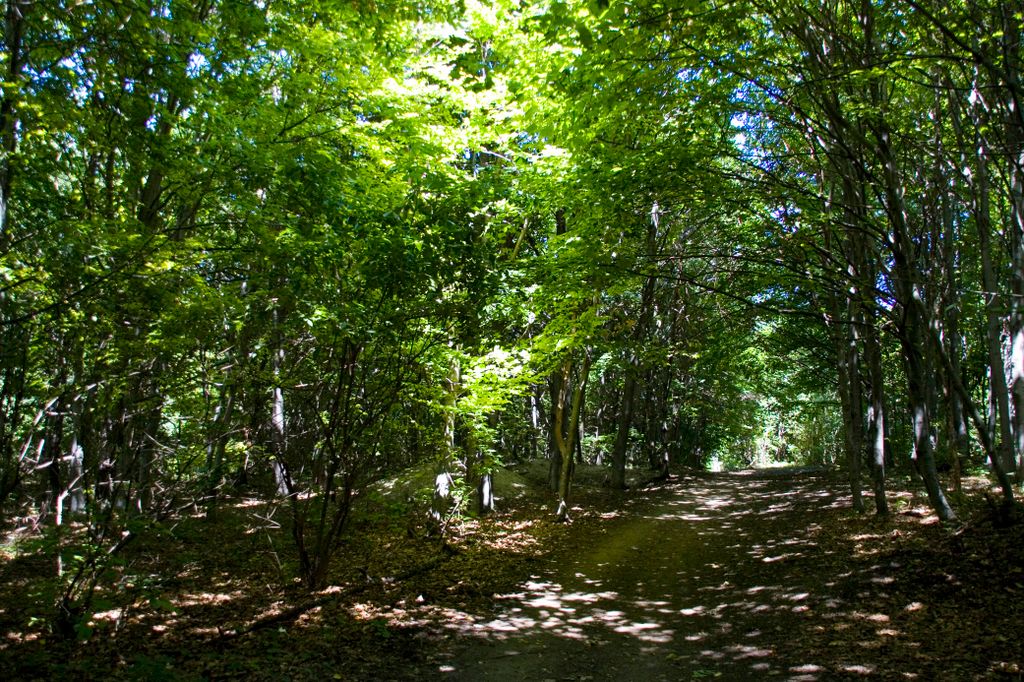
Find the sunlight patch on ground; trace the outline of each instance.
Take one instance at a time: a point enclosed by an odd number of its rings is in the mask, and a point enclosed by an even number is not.
[[[239,509],[244,509],[264,506],[268,506],[268,501],[257,498],[239,498],[232,506]]]
[[[609,514],[603,520],[614,520],[608,542],[582,548],[567,566],[552,568],[564,581],[535,577],[512,594],[501,595],[501,611],[474,625],[473,634],[489,642],[529,640],[539,632],[589,644],[598,641],[625,648],[631,640],[669,660],[689,660],[692,666],[704,658],[709,673],[720,667],[742,668],[750,680],[778,674],[787,679],[825,680],[832,676],[860,676],[878,674],[877,666],[857,661],[850,654],[870,660],[888,645],[907,644],[899,605],[893,605],[894,616],[888,616],[889,606],[864,602],[863,611],[852,610],[864,589],[877,592],[895,584],[899,567],[876,558],[844,571],[846,553],[822,552],[839,536],[831,524],[803,523],[802,515],[828,509],[849,509],[849,495],[807,490],[806,486],[783,490],[751,480],[743,497],[722,496],[722,487],[696,484],[678,488],[687,499],[663,505],[656,512],[639,515],[644,524]],[[823,647],[843,641],[845,656],[828,655],[818,664],[781,660],[793,635],[777,623],[797,623]],[[824,584],[828,591],[811,590],[799,573],[816,569],[805,561],[820,552],[837,559]],[[862,556],[894,536],[888,531],[879,531],[880,524],[860,525],[849,545],[859,544]],[[641,579],[625,577],[623,567],[641,561],[646,568]],[[734,565],[761,566],[748,576]],[[835,591],[851,588],[849,600],[836,598]],[[771,534],[754,533],[764,525]],[[671,556],[685,557],[674,565]],[[666,655],[665,644],[674,649]]]
[[[845,665],[841,667],[842,672],[860,675],[870,675],[874,673],[876,667],[872,665],[865,665],[856,664],[852,665]]]
[[[216,593],[208,592],[186,593],[180,596],[175,604],[180,607],[190,607],[216,605],[222,605],[244,596],[241,591],[235,591],[230,593]]]
[[[672,641],[673,637],[673,631],[662,629],[662,625],[657,623],[643,622],[636,622],[616,626],[612,629],[618,633],[631,635],[642,641],[658,643],[667,643]]]
[[[471,616],[465,616],[457,621],[444,623],[446,628],[480,637],[500,640],[528,635],[532,632],[545,631],[570,639],[587,640],[588,636],[584,629],[602,628],[617,634],[629,636],[641,642],[663,645],[674,640],[675,632],[651,617],[650,609],[669,605],[661,600],[639,600],[640,614],[633,616],[620,609],[605,609],[600,607],[601,603],[616,603],[622,596],[614,591],[591,592],[579,590],[565,592],[563,586],[554,582],[531,580],[524,584],[524,591],[497,596],[504,606],[498,616],[486,621],[474,621]]]
[[[891,620],[889,616],[885,614],[877,613],[868,614],[861,612],[855,611],[849,615],[854,618],[876,623],[887,623]]]
[[[123,609],[118,608],[117,608],[94,613],[92,616],[92,624],[98,622],[117,623],[121,618],[123,614]]]
[[[4,641],[0,643],[0,652],[12,646],[21,645],[27,643],[45,640],[41,632],[9,632],[4,635]]]
[[[715,660],[737,660],[762,658],[766,658],[773,655],[773,650],[760,647],[745,645],[730,645],[721,650],[710,650],[706,649],[701,651],[701,656]]]
[[[710,497],[710,496],[700,500],[702,506],[713,510],[726,508],[733,505],[733,500],[728,497]]]

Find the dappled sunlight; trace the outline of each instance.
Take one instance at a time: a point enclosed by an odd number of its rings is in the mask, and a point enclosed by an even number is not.
[[[494,643],[494,656],[531,656],[561,640],[584,646],[588,659],[609,660],[614,651],[615,660],[657,660],[677,671],[676,679],[722,676],[726,679],[758,679],[821,680],[888,675],[892,668],[879,663],[880,658],[914,661],[924,654],[932,608],[926,600],[900,599],[907,589],[907,564],[891,558],[893,543],[901,541],[901,525],[850,513],[850,495],[841,482],[742,475],[688,477],[672,481],[651,494],[650,504],[633,503],[629,513],[600,514],[600,541],[552,564],[515,590],[496,598],[497,612],[483,615],[468,614],[443,626],[483,644]],[[915,515],[921,497],[894,498],[900,503],[897,513],[906,523],[927,524],[929,519]],[[936,570],[930,574],[928,585],[949,590],[965,589],[959,576]],[[459,679],[473,679],[477,664],[459,660],[436,668]],[[1005,668],[992,655],[991,670]],[[557,665],[548,677],[559,680]]]
[[[495,597],[497,613],[451,619],[443,627],[476,640],[500,643],[518,652],[538,638],[558,638],[593,646],[614,645],[615,650],[661,656],[683,671],[730,670],[733,676],[789,675],[791,679],[823,679],[838,671],[813,661],[796,667],[780,658],[779,647],[819,620],[852,629],[859,622],[873,627],[866,631],[881,640],[892,641],[901,631],[881,613],[845,614],[846,602],[839,595],[822,595],[804,581],[798,565],[819,548],[815,538],[820,529],[808,512],[843,506],[845,497],[818,482],[794,483],[746,474],[714,478],[687,478],[665,486],[662,499],[632,515],[601,514],[601,523],[613,524],[600,542],[566,564],[534,576],[517,590]],[[871,661],[848,660],[846,675],[869,669]],[[751,584],[749,572],[761,570],[765,580]],[[449,662],[447,672],[458,675],[462,668]],[[827,636],[828,629],[822,625],[819,636]]]
[[[894,493],[892,517],[853,514],[843,481],[763,478],[753,475],[686,476],[621,498],[616,493],[580,494],[573,524],[563,525],[533,516],[502,514],[461,522],[443,555],[432,538],[420,545],[400,527],[377,544],[381,552],[331,573],[332,586],[312,594],[292,578],[278,544],[284,508],[225,500],[222,536],[232,549],[212,553],[205,531],[209,522],[191,516],[169,528],[163,542],[138,546],[117,587],[130,590],[129,599],[110,601],[107,585],[99,589],[100,606],[84,623],[94,630],[92,642],[143,641],[153,659],[187,641],[207,650],[211,677],[221,673],[219,652],[232,651],[243,661],[251,647],[295,646],[297,651],[338,652],[334,638],[361,642],[343,655],[393,656],[424,673],[422,679],[480,680],[529,679],[745,679],[828,680],[840,678],[935,679],[943,652],[935,642],[971,641],[970,660],[950,669],[950,680],[966,669],[1013,676],[1021,669],[1004,613],[990,624],[978,619],[981,581],[964,567],[987,567],[991,559],[963,532],[929,525],[929,517],[918,514],[923,494]],[[31,656],[50,644],[27,630],[0,638],[0,652]],[[175,575],[161,578],[153,568],[162,554],[176,554]],[[1005,585],[1011,595],[1024,574],[1011,565]],[[18,578],[36,566],[17,556],[2,559],[19,567]],[[938,560],[947,549],[966,558],[958,563]],[[18,613],[17,601],[7,600],[0,611]],[[968,619],[951,609],[974,609]],[[975,630],[949,634],[966,623]],[[908,675],[921,661],[931,667]],[[39,562],[39,570],[52,571],[51,562]],[[609,512],[594,501],[618,506]]]
[[[671,641],[673,634],[658,618],[638,616],[662,611],[667,602],[626,602],[631,608],[629,612],[615,608],[607,608],[604,604],[622,604],[621,595],[614,591],[565,590],[561,584],[548,581],[532,580],[526,583],[522,592],[496,596],[496,600],[503,605],[499,617],[486,620],[478,619],[470,621],[459,619],[445,625],[464,635],[502,640],[536,631],[542,631],[570,639],[591,640],[597,630],[628,636],[642,642],[665,643]]]
[[[905,598],[907,565],[890,555],[893,543],[902,541],[902,526],[849,513],[850,493],[825,479],[808,481],[750,475],[682,478],[630,500],[616,512],[590,512],[588,542],[566,545],[548,560],[540,557],[530,579],[495,595],[486,609],[476,604],[433,604],[429,594],[412,603],[359,616],[365,620],[383,619],[391,628],[419,624],[466,647],[466,654],[435,662],[433,672],[450,679],[495,679],[478,673],[499,660],[516,659],[501,669],[544,670],[537,679],[575,679],[575,656],[552,657],[544,651],[575,651],[598,670],[617,669],[638,677],[645,666],[662,672],[649,679],[695,679],[699,678],[819,680],[889,675],[892,657],[915,661],[930,650],[924,634],[934,613],[931,600]],[[927,521],[912,514],[921,498],[909,497],[900,504],[897,518],[916,525]],[[957,576],[933,570],[929,584],[949,590],[960,589]],[[507,528],[510,536],[531,530]]]
[[[733,661],[742,660],[752,658],[765,658],[770,656],[774,653],[771,649],[752,646],[740,645],[731,645],[719,650],[702,650],[701,655],[712,660],[721,660],[727,657]]]
[[[239,509],[266,508],[274,503],[268,503],[265,499],[250,497],[241,497],[231,502],[230,506]]]
[[[190,607],[199,606],[222,605],[242,596],[241,591],[235,591],[231,593],[213,593],[209,592],[193,593],[187,593],[180,596],[175,601],[176,607]]]

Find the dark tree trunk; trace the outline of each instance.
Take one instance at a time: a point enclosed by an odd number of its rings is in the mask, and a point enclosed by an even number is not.
[[[1001,316],[1002,305],[992,251],[991,240],[992,235],[988,149],[982,136],[976,132],[975,140],[978,150],[973,189],[973,210],[977,232],[982,271],[982,286],[985,293],[986,321],[986,333],[991,397],[994,417],[990,422],[997,437],[993,456],[1000,458],[999,467],[1005,470],[1011,467],[1013,434],[1010,410],[1010,399],[1000,338],[1002,325]]]
[[[558,486],[558,505],[555,518],[560,522],[569,521],[569,499],[574,467],[573,449],[578,429],[577,427],[590,366],[590,355],[586,353],[578,371],[575,389],[570,391],[573,362],[571,358],[567,358],[563,363],[561,371],[560,384],[553,421],[554,438],[560,455],[560,464]]]
[[[549,462],[548,477],[549,488],[554,492],[559,492],[559,479],[562,466],[562,453],[556,435],[557,429],[556,420],[560,419],[559,412],[559,402],[563,388],[563,377],[561,371],[556,371],[548,379],[550,413],[549,418],[549,429],[547,441]]]
[[[616,427],[616,437],[613,445],[612,456],[612,473],[611,486],[619,491],[626,488],[625,475],[628,447],[636,385],[635,367],[630,366],[627,370],[621,396],[620,407]]]
[[[886,497],[886,425],[884,400],[885,386],[881,360],[881,346],[877,329],[872,323],[865,326],[864,349],[870,384],[868,415],[868,436],[873,485],[874,502],[877,515],[884,516],[889,512]]]
[[[940,483],[934,456],[930,405],[929,372],[925,365],[925,354],[923,350],[925,324],[915,306],[911,303],[911,308],[903,312],[905,319],[900,332],[900,338],[904,353],[905,368],[908,384],[908,403],[911,413],[913,431],[914,457],[917,470],[922,478],[932,507],[942,521],[955,520],[957,516],[950,506]]]
[[[4,45],[6,52],[7,69],[3,79],[11,88],[0,97],[0,253],[5,252],[9,236],[10,203],[13,177],[12,158],[18,147],[18,114],[16,104],[16,99],[25,63],[26,51],[23,47],[25,24],[25,14],[35,3],[24,0],[8,0],[5,4],[4,29]]]

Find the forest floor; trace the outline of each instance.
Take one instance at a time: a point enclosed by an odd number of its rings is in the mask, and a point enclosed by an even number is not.
[[[981,495],[985,481],[969,481],[976,492],[957,499],[963,523],[944,526],[928,513],[922,494],[903,488],[892,494],[893,514],[885,519],[853,514],[843,484],[822,471],[768,470],[725,474],[682,472],[657,485],[616,494],[581,475],[571,525],[550,522],[550,497],[536,479],[513,475],[498,514],[453,525],[443,546],[388,495],[367,496],[336,562],[330,589],[312,596],[291,580],[287,539],[276,518],[285,511],[240,500],[215,523],[187,516],[152,531],[133,546],[101,586],[84,642],[58,642],[47,634],[46,620],[52,597],[53,558],[23,536],[0,553],[0,679],[251,680],[626,680],[761,679],[824,680],[849,678],[953,680],[1024,677],[1024,522],[1002,528]]]

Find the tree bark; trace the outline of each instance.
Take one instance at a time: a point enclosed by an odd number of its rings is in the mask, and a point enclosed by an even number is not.
[[[616,425],[616,437],[613,444],[612,457],[612,469],[611,484],[614,489],[621,490],[626,489],[625,472],[633,407],[636,390],[636,367],[633,359],[635,355],[631,354],[630,365],[627,369],[621,396],[619,413]]]
[[[864,512],[860,478],[860,427],[857,417],[860,409],[859,382],[856,362],[851,362],[851,356],[855,357],[856,346],[853,346],[854,353],[849,352],[853,343],[852,324],[840,320],[838,303],[833,303],[834,312],[830,324],[836,347],[838,386],[843,426],[844,450],[849,487],[851,492],[853,508],[858,512]]]
[[[208,520],[215,520],[221,488],[224,480],[224,462],[229,433],[234,411],[234,390],[230,383],[230,371],[224,375],[217,402],[210,425],[206,443],[207,457],[207,471],[208,479],[206,489],[205,513]]]
[[[886,495],[886,425],[884,401],[885,385],[882,363],[881,345],[877,328],[872,324],[865,325],[864,348],[865,360],[867,365],[870,385],[870,391],[868,407],[868,437],[870,449],[875,510],[877,515],[882,516],[889,514]]]
[[[653,315],[653,307],[656,284],[656,278],[652,275],[646,278],[642,291],[636,324],[630,336],[628,361],[626,366],[624,383],[616,427],[616,434],[612,454],[612,488],[623,491],[626,487],[625,472],[630,432],[632,424],[638,374],[641,365],[640,348],[646,339]],[[655,202],[647,235],[646,246],[649,256],[653,256],[657,246],[658,222],[658,206]]]
[[[903,349],[908,388],[908,402],[912,417],[915,462],[922,477],[932,508],[942,521],[955,520],[956,516],[946,497],[939,480],[934,456],[930,402],[932,396],[930,380],[933,375],[926,363],[929,353],[927,336],[929,327],[925,294],[908,217],[905,187],[892,145],[892,135],[887,121],[878,114],[869,124],[873,137],[874,152],[880,165],[884,206],[892,234],[890,245],[893,261],[893,285],[898,307],[897,332]],[[882,112],[884,93],[880,83],[875,83],[871,89],[872,104]],[[872,13],[871,5],[864,1],[863,12]]]
[[[555,518],[560,522],[569,521],[569,500],[574,463],[573,454],[580,412],[591,361],[589,354],[585,353],[583,362],[579,368],[576,386],[571,392],[571,406],[566,403],[570,401],[570,383],[573,364],[571,357],[563,361],[560,373],[560,387],[553,421],[554,437],[560,456],[560,463],[558,489],[558,505]]]
[[[1003,87],[1004,135],[1006,145],[1009,209],[1009,222],[1007,238],[1010,264],[1010,296],[1007,319],[1009,338],[1009,390],[1012,400],[1013,414],[1011,455],[1019,483],[1024,480],[1024,119],[1021,74],[1024,63],[1022,56],[1022,24],[1024,9],[1020,2],[1000,2],[1000,30],[996,43],[999,47],[1003,76],[1000,83]]]
[[[988,456],[1003,493],[1005,503],[1010,506],[1014,500],[1013,488],[1007,470],[1001,465],[1001,459],[995,455],[995,443],[988,427],[975,406],[972,397],[964,385],[959,375],[952,371],[948,356],[942,351],[940,338],[933,336],[933,342],[938,348],[938,354],[940,358],[946,365],[947,376],[951,379],[955,391],[960,395],[964,408],[974,424],[985,451]]]
[[[273,329],[272,366],[273,378],[270,421],[269,426],[271,453],[271,462],[276,492],[280,497],[288,496],[293,492],[287,462],[288,442],[285,398],[282,383],[282,376],[285,357],[284,336],[281,329],[283,313],[276,307],[273,312]]]
[[[960,327],[960,285],[957,277],[956,256],[957,233],[950,199],[947,193],[942,192],[939,201],[941,207],[942,233],[941,244],[943,253],[944,289],[937,314],[941,316],[946,344],[943,350],[949,358],[949,372],[962,378],[961,360],[963,343]],[[953,377],[946,376],[944,388],[947,400],[947,428],[952,460],[952,476],[954,489],[958,492],[962,489],[961,475],[963,462],[970,457],[970,439],[965,408],[959,392],[955,390]],[[941,178],[946,174],[938,167],[936,173]]]
[[[996,422],[994,426],[998,435],[994,456],[1000,458],[999,467],[1005,470],[1012,466],[1012,444],[1013,440],[1010,401],[1001,342],[1001,298],[992,255],[991,238],[992,233],[990,199],[990,186],[987,153],[982,139],[978,134],[975,141],[979,146],[973,187],[974,213],[982,270],[982,284],[984,292],[986,316],[986,344],[990,374],[990,388],[996,412]]]
[[[929,396],[927,375],[922,347],[921,321],[912,318],[901,336],[908,384],[908,400],[912,418],[914,450],[914,456],[918,471],[922,477],[931,506],[942,521],[956,520],[956,515],[949,504],[939,480],[934,455],[932,436],[931,432],[932,422],[929,406]]]
[[[18,145],[18,114],[15,100],[25,62],[25,51],[23,47],[25,13],[32,4],[23,0],[7,0],[4,19],[4,44],[7,66],[4,80],[8,85],[0,100],[0,254],[4,253],[9,237],[9,224],[11,191],[14,172],[12,160]]]

